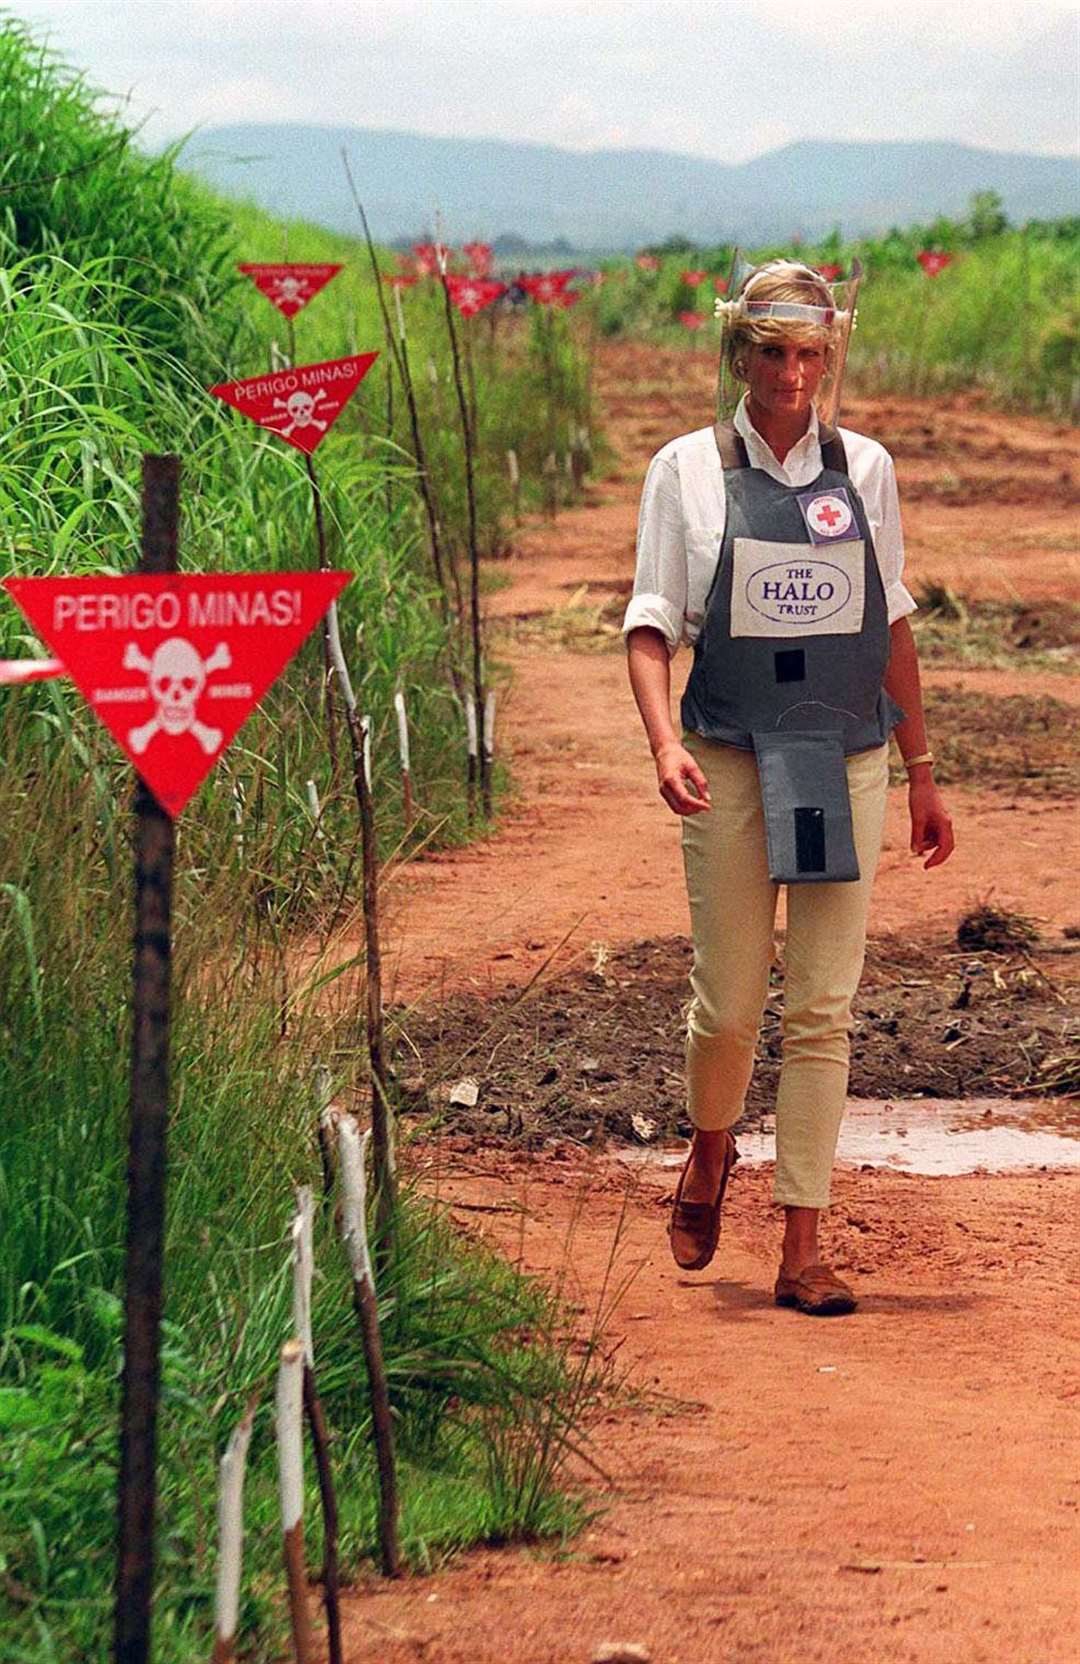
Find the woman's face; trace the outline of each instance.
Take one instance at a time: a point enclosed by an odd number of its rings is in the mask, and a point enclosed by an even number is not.
[[[790,419],[808,413],[826,369],[825,345],[795,339],[752,343],[742,360],[750,399],[759,411]]]

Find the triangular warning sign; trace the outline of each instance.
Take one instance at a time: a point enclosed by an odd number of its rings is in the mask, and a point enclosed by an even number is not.
[[[115,738],[170,816],[178,814],[226,749],[249,714],[350,579],[345,571],[295,573],[3,579],[3,585],[66,669],[93,710]]]
[[[292,263],[239,263],[237,269],[252,279],[258,289],[284,316],[291,318],[306,306],[343,268],[340,264]]]
[[[270,372],[265,375],[211,387],[210,392],[310,456],[342,411],[379,354],[371,352],[345,358]]]

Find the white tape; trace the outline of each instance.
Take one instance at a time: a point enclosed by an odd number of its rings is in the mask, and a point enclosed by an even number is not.
[[[465,701],[468,745],[468,753],[470,757],[476,757],[478,750],[476,709],[474,698],[468,694]]]
[[[342,688],[344,700],[351,715],[356,713],[356,701],[343,653],[339,629],[337,607],[336,602],[331,604],[327,616],[327,638],[331,661]]]
[[[303,1506],[302,1405],[303,1401],[303,1348],[300,1340],[289,1340],[281,1350],[275,1397],[275,1425],[278,1450],[279,1486],[282,1525],[285,1532],[291,1532],[302,1520]]]
[[[493,757],[494,753],[495,723],[495,694],[493,690],[486,695],[484,707],[484,733],[483,740],[485,753],[489,759]]]
[[[21,685],[35,681],[55,678],[67,674],[66,668],[61,661],[54,659],[12,660],[0,659],[0,685]]]
[[[363,768],[366,783],[369,793],[372,789],[371,746],[371,719],[370,714],[365,714],[361,720],[361,725],[363,740]]]
[[[366,1224],[366,1185],[364,1159],[368,1133],[362,1139],[355,1118],[343,1115],[338,1122],[339,1158],[342,1190],[341,1233],[355,1281],[366,1281],[374,1287]]]
[[[256,1407],[252,1403],[233,1430],[220,1464],[218,1507],[218,1558],[215,1601],[215,1627],[221,1641],[231,1641],[237,1630],[242,1567],[243,1525],[243,1493],[247,1455]]]
[[[301,1342],[306,1363],[313,1368],[314,1362],[311,1323],[311,1295],[313,1275],[313,1194],[310,1186],[296,1186],[296,1211],[291,1225],[292,1251],[292,1308],[294,1332]]]
[[[321,825],[321,807],[316,782],[312,779],[308,779],[306,783],[307,796],[309,807],[315,826],[317,838],[321,841],[325,841],[325,835]]]
[[[399,691],[394,694],[394,704],[397,715],[400,761],[403,772],[408,773],[410,769],[409,742],[408,724],[404,698],[403,694]]]

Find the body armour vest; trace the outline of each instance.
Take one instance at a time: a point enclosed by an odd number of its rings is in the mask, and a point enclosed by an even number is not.
[[[886,600],[865,509],[847,470],[843,445],[833,430],[822,429],[823,470],[809,488],[790,487],[749,466],[744,444],[732,428],[717,427],[727,506],[724,536],[681,706],[683,726],[708,738],[755,751],[762,780],[771,875],[782,882],[855,879],[859,874],[852,841],[844,755],[881,746],[903,714],[882,687],[890,650]]]

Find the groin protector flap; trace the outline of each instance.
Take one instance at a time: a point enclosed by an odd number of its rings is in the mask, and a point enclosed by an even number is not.
[[[860,875],[853,837],[846,765],[839,732],[752,731],[764,807],[769,875],[774,882],[787,883],[855,881]]]
[[[808,544],[791,544],[738,537],[734,541],[730,626],[732,637],[789,637],[859,633],[863,626],[865,602],[863,541],[855,538],[821,548]]]

